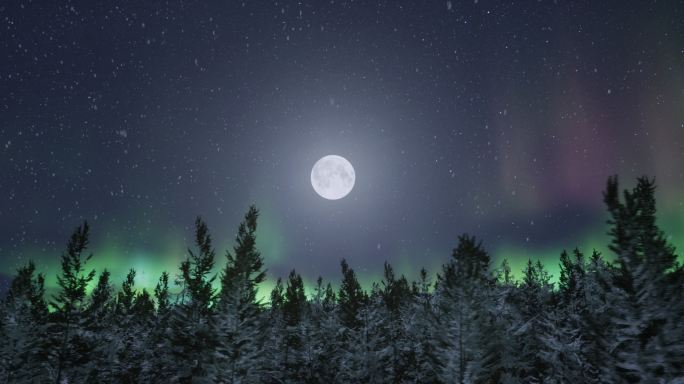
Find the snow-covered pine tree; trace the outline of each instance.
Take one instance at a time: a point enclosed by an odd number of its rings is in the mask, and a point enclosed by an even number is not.
[[[270,294],[269,308],[261,313],[260,324],[262,324],[265,334],[261,339],[262,346],[259,357],[262,362],[262,366],[259,373],[260,380],[265,383],[278,383],[283,382],[285,375],[284,359],[283,359],[285,346],[285,331],[286,327],[283,315],[284,293],[284,289],[281,278],[278,278]]]
[[[542,339],[544,343],[541,353],[542,358],[549,367],[549,378],[546,382],[585,382],[584,377],[585,365],[589,364],[584,357],[584,345],[586,341],[583,331],[583,317],[586,311],[586,305],[584,288],[585,272],[584,255],[578,250],[573,251],[574,259],[565,251],[561,252],[560,263],[559,290],[555,294],[555,306],[550,307],[544,317],[542,327]]]
[[[27,265],[18,269],[17,274],[12,282],[7,296],[0,306],[0,361],[0,378],[4,382],[35,382],[43,380],[47,377],[47,372],[44,359],[44,351],[40,347],[42,333],[47,314],[47,306],[44,299],[44,275],[35,273],[35,264],[30,261]]]
[[[516,363],[516,355],[518,348],[513,332],[519,324],[514,299],[517,292],[517,287],[512,275],[508,261],[504,258],[496,275],[496,282],[490,295],[486,301],[487,305],[483,306],[484,314],[480,323],[480,343],[482,354],[478,361],[473,364],[472,373],[472,379],[473,383],[492,384],[498,383],[507,384],[521,383],[515,375]]]
[[[440,352],[442,370],[441,377],[444,382],[465,383],[469,377],[474,375],[471,368],[479,365],[478,361],[484,356],[479,343],[481,318],[485,315],[486,301],[494,281],[489,270],[490,257],[476,238],[465,234],[458,237],[458,246],[453,251],[451,260],[443,266],[442,273],[438,278],[436,293],[436,303],[439,309],[439,321],[437,325],[440,336]]]
[[[306,345],[306,357],[310,371],[307,375],[310,383],[333,383],[337,371],[338,349],[337,336],[340,325],[336,313],[336,295],[330,283],[324,286],[322,278],[320,276],[314,289],[314,295],[310,305],[310,313],[308,319],[309,336]]]
[[[646,178],[638,178],[636,187],[631,191],[625,190],[620,200],[617,176],[608,180],[604,201],[608,207],[611,242],[610,248],[617,256],[617,265],[611,297],[611,320],[614,327],[614,341],[612,355],[616,360],[615,369],[608,372],[608,380],[615,382],[667,382],[681,377],[678,362],[684,360],[681,326],[684,314],[676,310],[681,301],[681,289],[668,289],[669,274],[677,268],[674,250],[656,224],[655,219],[656,208],[654,196],[655,186],[653,181]]]
[[[380,318],[375,313],[371,313],[370,308],[366,305],[369,299],[363,291],[353,270],[343,258],[341,262],[342,280],[338,295],[338,305],[337,310],[340,327],[337,337],[337,350],[338,356],[337,361],[338,371],[336,377],[336,382],[368,382],[369,366],[374,366],[372,351],[373,321]],[[378,302],[380,297],[375,297]]]
[[[378,284],[374,282],[370,295],[363,294],[357,314],[358,321],[356,328],[344,328],[341,343],[339,362],[339,374],[336,382],[345,383],[383,383],[386,376],[385,367],[382,362],[382,355],[388,353],[384,350],[388,347],[387,317],[388,313],[383,303]],[[349,268],[347,272],[351,275],[354,271]]]
[[[285,374],[284,383],[298,383],[311,382],[309,363],[306,358],[306,344],[309,336],[308,321],[309,311],[308,304],[304,289],[303,280],[299,274],[292,270],[287,281],[282,308],[282,313],[285,327],[284,330],[284,348],[282,357]]]
[[[112,341],[115,348],[112,371],[114,379],[119,382],[140,382],[143,377],[148,377],[153,365],[148,353],[149,341],[154,319],[154,304],[148,292],[144,289],[137,294],[134,287],[136,271],[131,269],[123,283],[118,296],[115,313],[113,317],[115,324],[113,328],[114,337]]]
[[[113,290],[110,280],[111,273],[105,269],[100,274],[96,285],[90,295],[85,313],[86,319],[84,326],[85,330],[92,336],[93,344],[94,348],[88,362],[88,379],[94,382],[112,382],[114,379],[113,363],[116,355],[116,343],[114,313],[116,303],[113,299]]]
[[[421,378],[416,376],[416,352],[413,347],[406,323],[402,315],[406,313],[404,309],[411,306],[415,295],[404,275],[396,278],[393,268],[385,261],[383,279],[380,284],[379,294],[382,299],[383,308],[378,311],[384,315],[380,320],[381,324],[379,339],[381,343],[378,359],[383,371],[383,382],[414,382]]]
[[[171,316],[175,311],[171,300],[171,296],[169,290],[169,276],[168,272],[163,272],[160,277],[154,289],[154,296],[157,304],[156,311],[151,321],[145,356],[147,363],[141,373],[140,378],[140,382],[161,383],[171,382],[176,374],[176,364],[172,350],[170,339],[172,332],[170,326]]]
[[[87,310],[88,314],[93,317],[93,321],[98,320],[102,320],[112,309],[112,295],[113,289],[110,281],[111,273],[105,268],[99,275],[97,284],[90,295],[90,301]]]
[[[610,314],[612,282],[613,271],[610,265],[604,261],[599,252],[593,251],[592,255],[585,268],[584,285],[586,309],[582,317],[582,331],[584,335],[583,356],[583,368],[584,381],[588,383],[600,383],[607,382],[616,363],[615,358],[611,355],[612,349],[613,327]]]
[[[173,307],[169,322],[170,333],[169,338],[171,353],[174,358],[176,370],[173,381],[192,383],[213,382],[214,352],[217,342],[217,333],[213,315],[216,297],[216,291],[211,285],[217,276],[211,275],[215,260],[215,253],[207,226],[199,216],[195,223],[195,244],[198,249],[197,253],[188,248],[189,257],[181,263],[178,283],[182,286],[184,299]]]
[[[419,279],[414,285],[411,301],[400,309],[400,316],[407,338],[405,347],[410,349],[414,360],[412,371],[408,373],[414,382],[440,383],[439,375],[441,371],[440,360],[438,356],[439,339],[436,334],[436,316],[430,284],[426,270],[421,268]]]
[[[340,321],[343,326],[350,329],[355,329],[359,327],[361,322],[359,316],[359,312],[365,301],[365,295],[356,277],[354,270],[350,268],[347,262],[343,259],[340,264],[343,277],[338,295],[338,305]]]
[[[72,233],[67,245],[67,249],[61,256],[61,273],[57,275],[57,282],[59,289],[49,304],[55,309],[51,314],[48,326],[49,337],[45,339],[46,343],[45,347],[50,353],[49,360],[54,373],[54,383],[60,383],[65,380],[69,382],[87,381],[91,367],[87,365],[94,348],[94,341],[91,333],[87,331],[85,311],[87,307],[86,288],[96,275],[94,270],[86,271],[86,264],[93,257],[92,253],[86,254],[89,243],[89,225],[85,222]]]
[[[549,367],[543,356],[545,331],[548,324],[547,319],[551,296],[552,287],[550,283],[550,277],[540,262],[534,263],[529,259],[527,265],[523,272],[523,278],[515,297],[516,307],[516,320],[514,331],[516,346],[515,376],[523,383],[542,383],[549,375]]]
[[[263,260],[256,246],[256,231],[259,212],[255,206],[251,206],[239,226],[232,252],[226,251],[227,263],[221,277],[221,289],[217,315],[217,323],[219,330],[218,362],[214,380],[227,383],[246,383],[259,382],[263,366],[258,355],[264,342],[265,334],[261,328],[261,304],[257,299],[257,287],[264,279]]]

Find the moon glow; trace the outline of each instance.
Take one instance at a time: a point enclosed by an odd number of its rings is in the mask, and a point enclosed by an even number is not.
[[[353,188],[355,183],[355,172],[353,167],[347,159],[337,155],[328,155],[320,159],[315,163],[311,172],[311,183],[315,191],[322,197],[329,200],[338,200],[348,195]]]

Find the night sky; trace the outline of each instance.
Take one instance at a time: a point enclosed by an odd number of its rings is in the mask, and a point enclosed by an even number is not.
[[[434,273],[448,258],[459,234],[466,232],[481,238],[497,264],[506,256],[517,271],[529,257],[542,259],[556,277],[558,255],[563,248],[605,249],[606,227],[601,192],[608,176],[617,173],[626,188],[640,175],[656,177],[660,224],[680,250],[684,247],[684,6],[681,1],[337,1],[122,1],[13,1],[0,3],[0,271],[6,278],[32,258],[54,287],[60,255],[72,230],[86,219],[91,225],[94,269],[110,268],[117,283],[131,266],[138,270],[138,286],[152,286],[164,269],[174,273],[192,242],[194,218],[199,214],[207,221],[218,251],[218,269],[248,206],[254,202],[261,210],[258,241],[271,280],[295,268],[309,283],[319,276],[339,282],[339,260],[346,257],[365,286],[380,276],[384,260],[413,277],[422,265]],[[315,160],[330,154],[345,156],[355,167],[356,183],[349,196],[332,202],[316,195],[309,178]]]

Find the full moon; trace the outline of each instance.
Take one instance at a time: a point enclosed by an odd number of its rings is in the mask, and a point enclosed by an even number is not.
[[[355,172],[353,167],[347,159],[337,155],[328,155],[320,159],[315,163],[311,172],[311,183],[314,189],[321,197],[331,200],[337,200],[346,196],[353,189],[355,182]]]

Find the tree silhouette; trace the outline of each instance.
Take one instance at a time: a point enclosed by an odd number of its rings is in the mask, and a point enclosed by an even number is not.
[[[347,261],[342,259],[339,290],[319,278],[308,298],[304,278],[292,269],[286,280],[277,279],[268,303],[261,303],[257,294],[266,272],[256,242],[258,210],[251,205],[240,225],[220,275],[220,290],[216,290],[215,254],[208,228],[201,218],[196,219],[194,245],[177,271],[178,295],[169,286],[170,273],[163,272],[152,293],[135,287],[136,270],[131,269],[117,290],[112,285],[110,271],[103,269],[95,282],[95,271],[88,268],[89,227],[86,222],[72,233],[62,256],[56,291],[47,304],[45,297],[45,279],[32,261],[19,268],[0,307],[0,382],[15,383],[168,383],[485,383],[681,383],[684,367],[684,270],[670,241],[657,224],[654,180],[639,177],[633,189],[620,192],[617,177],[610,177],[603,195],[608,213],[609,248],[616,258],[611,262],[595,251],[585,254],[580,248],[560,253],[557,288],[541,262],[529,260],[517,281],[506,259],[493,270],[490,255],[474,236],[459,235],[457,246],[434,279],[423,268],[414,282],[396,272],[385,262],[382,279],[365,292]]]

